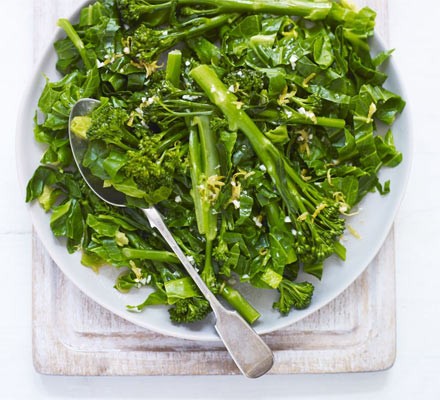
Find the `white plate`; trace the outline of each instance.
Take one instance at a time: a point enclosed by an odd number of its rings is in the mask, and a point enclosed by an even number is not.
[[[357,239],[347,233],[344,242],[347,248],[347,261],[343,262],[333,257],[326,261],[322,282],[306,277],[316,285],[312,304],[308,309],[300,311],[292,311],[289,316],[283,317],[271,307],[276,296],[273,292],[244,288],[245,294],[263,316],[255,326],[256,331],[261,334],[271,332],[292,324],[316,311],[336,297],[358,277],[372,260],[382,245],[391,227],[406,186],[411,162],[412,150],[410,130],[409,111],[407,107],[403,115],[399,116],[393,127],[396,147],[404,154],[404,161],[395,169],[384,169],[380,175],[381,181],[391,179],[391,193],[385,197],[375,193],[369,194],[361,204],[362,212],[358,215],[349,219],[349,223],[360,235],[362,239]],[[55,238],[49,227],[50,216],[43,211],[39,204],[33,203],[28,206],[36,232],[56,264],[74,284],[88,296],[104,307],[125,319],[145,328],[167,335],[193,340],[214,341],[218,339],[213,327],[213,317],[193,325],[174,325],[170,321],[165,307],[151,307],[140,313],[133,313],[126,310],[126,305],[142,303],[150,291],[147,287],[128,294],[121,294],[113,288],[116,278],[120,271],[110,267],[102,269],[98,275],[80,264],[80,254],[69,255],[62,240]],[[53,80],[58,80],[61,76],[55,71],[56,54],[53,48],[53,42],[64,34],[59,30],[54,38],[50,43],[35,71],[21,106],[17,128],[16,146],[18,175],[23,191],[23,202],[25,186],[38,165],[44,148],[33,139],[33,119],[39,97],[45,84],[44,74]],[[404,91],[392,59],[386,66],[385,70],[389,75],[386,87],[404,97]],[[372,42],[372,51],[380,51],[384,47],[376,37]],[[78,20],[78,11],[71,16],[72,21]]]

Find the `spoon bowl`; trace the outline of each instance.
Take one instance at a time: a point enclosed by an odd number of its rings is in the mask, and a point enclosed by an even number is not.
[[[75,117],[81,117],[90,115],[92,111],[100,105],[100,101],[89,98],[84,98],[77,101],[71,110],[69,118],[69,140],[75,162],[84,180],[96,195],[104,201],[116,207],[125,207],[127,203],[126,197],[122,192],[118,191],[111,186],[105,187],[102,180],[93,175],[89,169],[83,165],[84,156],[87,150],[88,141],[73,133],[71,129],[72,123]]]

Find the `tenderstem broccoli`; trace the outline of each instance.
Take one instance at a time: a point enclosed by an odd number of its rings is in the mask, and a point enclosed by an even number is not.
[[[210,304],[205,298],[201,297],[190,297],[192,298],[178,300],[173,306],[169,308],[169,312],[170,318],[173,322],[180,323],[190,323],[202,320],[207,316],[211,310]]]
[[[278,301],[273,304],[273,307],[278,309],[282,314],[287,315],[292,308],[300,310],[306,308],[310,305],[314,291],[314,287],[311,283],[307,282],[294,282],[287,279],[283,279],[278,286],[278,290],[280,294]]]
[[[298,258],[304,263],[305,268],[317,275],[322,269],[322,262],[333,253],[342,254],[338,240],[345,227],[344,219],[340,217],[339,205],[336,201],[325,196],[316,185],[306,182],[288,160],[262,132],[250,117],[238,106],[239,102],[238,98],[228,90],[212,68],[206,65],[199,65],[189,73],[203,90],[211,102],[215,104],[227,118],[231,129],[241,130],[248,139],[252,146],[254,151],[264,165],[273,182],[284,202],[292,221],[296,247]]]
[[[263,13],[300,16],[312,20],[320,20],[326,18],[332,7],[332,2],[328,0],[315,1],[313,0],[208,0],[119,0],[118,3],[121,14],[125,21],[130,22],[136,22],[140,20],[150,20],[152,15],[165,10],[171,10],[173,7],[180,8],[183,15],[215,15],[238,12],[243,13]]]
[[[235,16],[232,14],[222,14],[211,18],[203,17],[193,19],[182,24],[178,27],[171,27],[167,30],[159,29],[154,29],[143,23],[132,33],[130,41],[131,46],[130,51],[138,63],[146,65],[154,61],[164,52],[170,49],[180,42],[185,40],[202,34],[206,32],[220,27],[231,21]]]

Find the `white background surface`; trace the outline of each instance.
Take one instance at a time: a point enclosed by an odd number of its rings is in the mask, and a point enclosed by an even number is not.
[[[389,371],[377,373],[325,375],[267,376],[253,382],[241,377],[183,377],[87,378],[40,376],[33,371],[31,352],[31,226],[16,179],[14,149],[15,124],[18,106],[28,76],[32,70],[32,0],[17,0],[13,2],[2,0],[0,4],[0,15],[2,15],[0,49],[0,113],[2,144],[0,148],[0,267],[1,271],[0,302],[0,399],[282,399],[400,399],[440,399],[440,311],[440,267],[438,251],[440,242],[440,128],[438,121],[440,110],[440,44],[438,40],[438,29],[440,22],[440,2],[433,0],[390,0],[390,43],[397,50],[394,56],[398,64],[407,89],[406,97],[414,124],[415,145],[413,169],[405,198],[395,223],[397,264],[397,361]]]

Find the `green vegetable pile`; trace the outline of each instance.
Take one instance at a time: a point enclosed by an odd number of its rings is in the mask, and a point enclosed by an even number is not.
[[[66,238],[68,252],[82,251],[82,264],[97,270],[105,264],[122,269],[115,286],[121,293],[147,285],[155,289],[143,304],[128,307],[136,312],[155,304],[169,305],[170,318],[176,322],[200,321],[211,311],[208,303],[196,288],[174,256],[137,207],[156,205],[180,246],[197,267],[211,290],[226,300],[252,324],[260,315],[235,287],[234,281],[246,282],[262,290],[275,288],[280,294],[273,306],[286,316],[293,309],[304,309],[312,302],[313,284],[296,280],[300,271],[321,279],[325,260],[333,254],[345,260],[345,249],[340,240],[345,228],[345,219],[368,192],[377,190],[386,195],[391,183],[378,181],[379,169],[398,165],[403,155],[394,147],[391,129],[384,135],[377,134],[377,124],[391,125],[406,103],[382,86],[387,78],[380,68],[392,52],[371,55],[368,39],[373,35],[375,14],[369,7],[356,11],[345,2],[298,0],[102,0],[82,9],[76,26],[63,18],[58,23],[68,36],[55,43],[58,71],[64,76],[57,82],[47,81],[38,105],[43,118],[35,118],[35,139],[48,147],[27,188],[27,202],[38,200],[51,215],[50,224],[54,235]],[[71,129],[89,143],[83,164],[108,187],[112,186],[126,195],[132,208],[114,208],[102,202],[89,190],[74,165],[68,139],[69,112],[79,98],[94,97],[102,102],[89,116],[74,118]]]

